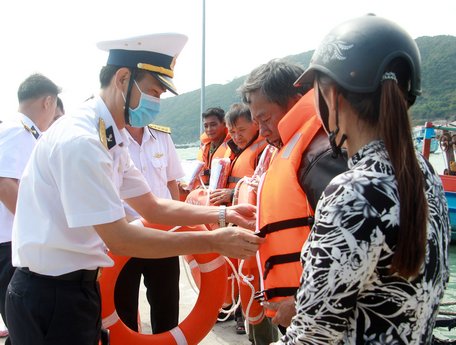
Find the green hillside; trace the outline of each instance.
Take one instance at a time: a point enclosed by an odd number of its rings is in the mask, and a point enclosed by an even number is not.
[[[422,96],[418,98],[416,103],[412,109],[412,114],[414,122],[420,124],[427,120],[442,120],[451,121],[456,120],[456,37],[452,36],[436,36],[434,37],[421,37],[416,40],[422,56]]]
[[[434,37],[421,37],[416,39],[422,55],[422,87],[423,93],[414,106],[412,115],[414,123],[421,124],[425,121],[446,120],[456,120],[456,37],[450,36],[436,36]],[[172,136],[176,144],[198,143],[200,119],[200,89],[173,97],[164,99],[161,104],[161,113],[157,119],[157,123],[170,126],[173,132]],[[227,84],[206,86],[206,107],[219,106],[227,110],[232,103],[241,101],[236,91],[244,80],[245,76],[233,80]],[[285,60],[299,64],[305,68],[309,63],[313,50],[300,54],[284,57]]]

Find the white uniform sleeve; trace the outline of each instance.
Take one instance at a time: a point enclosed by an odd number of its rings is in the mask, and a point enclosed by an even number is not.
[[[123,218],[125,214],[119,195],[119,188],[122,182],[122,169],[119,163],[114,160],[99,141],[91,137],[80,137],[75,140],[59,147],[53,152],[52,162],[54,166],[53,175],[59,188],[62,204],[69,227],[77,227],[108,223]],[[124,189],[132,191],[133,187],[128,183]]]
[[[9,178],[20,179],[37,140],[22,128],[12,128],[8,131],[2,133],[2,137],[0,139],[0,177],[5,177]]]

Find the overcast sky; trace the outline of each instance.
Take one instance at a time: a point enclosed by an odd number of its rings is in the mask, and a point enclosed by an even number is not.
[[[97,41],[161,32],[179,32],[188,35],[189,41],[177,60],[175,71],[175,84],[181,94],[201,87],[201,72],[202,0],[129,0],[125,1],[111,0],[18,0],[1,2],[0,41],[2,45],[0,56],[2,71],[0,93],[3,103],[0,113],[0,120],[14,115],[17,109],[17,87],[29,74],[36,72],[43,73],[63,88],[62,98],[67,109],[77,105],[92,94],[98,92],[98,71],[106,63],[107,53],[97,49],[95,45]],[[422,36],[449,35],[456,36],[456,0],[413,1],[399,0],[347,0],[343,1],[271,0],[206,0],[206,85],[217,83],[223,84],[248,73],[257,66],[270,60],[315,49],[322,38],[333,26],[345,20],[368,13],[374,13],[397,22],[415,38]]]

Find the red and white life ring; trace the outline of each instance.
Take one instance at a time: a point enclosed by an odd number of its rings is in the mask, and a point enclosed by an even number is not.
[[[102,299],[102,319],[103,327],[110,330],[110,345],[121,345],[132,344],[139,345],[154,344],[167,345],[171,344],[182,345],[190,345],[197,344],[207,335],[214,325],[226,294],[227,285],[226,280],[227,272],[225,260],[221,255],[209,253],[211,254],[194,254],[193,256],[199,268],[200,274],[200,291],[195,305],[189,315],[177,326],[171,330],[160,334],[140,334],[128,328],[118,316],[114,302],[114,291],[116,281],[123,267],[130,257],[110,255],[114,262],[114,266],[104,269],[100,281],[100,286]],[[141,220],[140,224],[146,227],[167,231],[171,230],[172,226],[167,226],[147,223],[145,220]],[[207,230],[202,226],[182,227],[176,231],[190,231]]]

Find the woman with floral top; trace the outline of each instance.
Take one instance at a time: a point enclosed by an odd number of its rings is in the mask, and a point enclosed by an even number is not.
[[[329,137],[335,156],[339,153],[342,145],[347,148],[350,169],[333,179],[319,200],[315,216],[315,223],[308,240],[302,249],[301,258],[304,269],[296,299],[296,314],[282,339],[276,344],[428,344],[431,340],[433,327],[448,278],[449,221],[446,201],[440,179],[431,166],[413,147],[408,110],[420,93],[420,55],[414,40],[400,27],[390,21],[371,15],[344,22],[331,31],[314,54],[309,67],[296,84],[314,86],[317,109]]]

